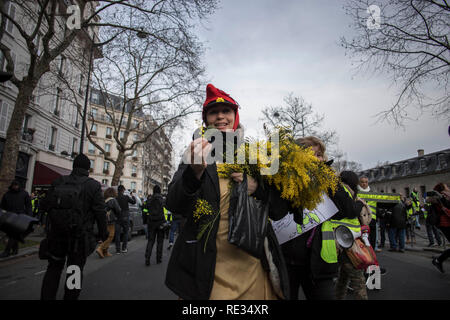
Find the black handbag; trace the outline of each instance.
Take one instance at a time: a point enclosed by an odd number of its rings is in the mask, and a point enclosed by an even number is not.
[[[269,204],[248,195],[247,190],[247,175],[244,172],[244,178],[242,183],[237,184],[233,187],[230,199],[229,216],[229,226],[228,239],[229,243],[234,244],[248,253],[253,256],[260,259],[264,256],[264,239],[267,233]]]

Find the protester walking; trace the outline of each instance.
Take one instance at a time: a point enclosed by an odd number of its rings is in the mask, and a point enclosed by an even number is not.
[[[436,219],[435,215],[429,214],[433,211],[432,205],[425,200],[425,203],[423,209],[425,220],[427,235],[429,242],[428,247],[433,247],[435,244],[435,240],[436,238],[437,245],[441,247],[442,241],[441,236],[440,234],[437,226],[439,222],[438,219]]]
[[[115,238],[116,254],[124,253],[128,252],[127,246],[128,242],[128,236],[130,219],[129,212],[129,204],[136,204],[136,199],[131,192],[130,196],[124,194],[126,188],[122,185],[119,185],[118,190],[117,202],[118,202],[121,209],[121,218],[116,220],[115,227]],[[121,236],[123,237],[121,240]]]
[[[109,251],[109,247],[111,243],[114,239],[115,233],[115,226],[116,222],[121,220],[121,209],[117,200],[117,191],[113,188],[109,188],[105,190],[104,195],[106,207],[106,216],[107,228],[109,235],[107,239],[99,245],[96,251],[100,258],[109,257],[113,255]]]
[[[150,265],[150,261],[151,255],[155,241],[155,239],[157,243],[156,250],[156,258],[157,264],[162,262],[163,245],[164,241],[164,236],[165,230],[164,225],[166,221],[164,213],[164,199],[161,194],[161,190],[159,186],[155,185],[153,189],[153,194],[151,198],[147,200],[146,209],[147,209],[146,222],[148,229],[148,240],[145,253],[145,263],[148,267]]]
[[[71,270],[78,279],[74,281],[76,285],[70,287],[67,280],[72,274],[67,272],[64,296],[64,300],[77,300],[80,294],[83,278],[83,269],[88,256],[95,250],[97,243],[93,230],[94,220],[97,224],[100,237],[103,241],[109,238],[106,223],[105,204],[100,183],[89,177],[90,160],[83,153],[74,158],[72,173],[68,176],[62,176],[54,181],[50,190],[41,205],[48,214],[47,229],[47,239],[41,242],[40,253],[40,259],[48,259],[48,264],[41,288],[41,300],[55,300],[62,272],[67,260],[67,266],[71,266]]]
[[[392,213],[387,221],[388,228],[388,232],[390,247],[389,251],[393,252],[398,251],[402,253],[405,252],[405,239],[407,223],[407,216],[406,207],[404,203],[404,197],[402,201],[395,205],[392,209]]]
[[[440,218],[439,219],[438,227],[442,232],[449,242],[450,240],[450,190],[447,185],[443,183],[440,183],[435,186],[433,190],[437,192],[436,196],[430,197],[430,202],[432,205],[432,210],[436,210],[433,214]],[[450,257],[450,249],[446,249],[442,254],[432,260],[433,265],[441,272],[444,273],[443,262]]]
[[[1,209],[12,212],[18,214],[24,214],[32,216],[32,210],[31,199],[29,195],[26,191],[21,188],[20,184],[17,180],[13,180],[11,184],[8,191],[3,195],[0,205]],[[18,255],[19,245],[17,240],[12,238],[8,238],[8,241],[4,251],[0,256],[0,258],[8,257],[11,255]]]
[[[229,179],[219,177],[216,163],[206,164],[205,156],[212,146],[208,140],[200,137],[191,142],[187,153],[188,157],[178,168],[169,186],[166,204],[168,211],[186,216],[186,223],[174,245],[168,266],[165,284],[182,299],[267,299],[288,298],[288,281],[283,259],[278,245],[273,245],[276,239],[269,223],[267,239],[272,265],[278,271],[278,281],[271,277],[267,254],[261,259],[257,258],[238,247],[228,242],[228,230],[229,226],[228,215],[231,193]],[[208,84],[206,100],[203,106],[203,119],[205,127],[218,129],[227,141],[227,133],[234,134],[241,132],[239,121],[238,104],[226,93]],[[196,201],[200,196],[203,202],[205,214],[213,218],[209,224],[208,231],[199,236],[199,227],[194,217]],[[274,197],[267,193],[270,188],[263,189],[261,184],[248,175],[248,195],[252,195],[259,199],[280,199],[279,195]],[[269,215],[274,219],[281,209],[269,200]],[[230,178],[237,183],[243,182],[243,173],[233,173]],[[224,154],[228,148],[237,146],[224,144]],[[203,159],[201,164],[196,164],[193,159]]]

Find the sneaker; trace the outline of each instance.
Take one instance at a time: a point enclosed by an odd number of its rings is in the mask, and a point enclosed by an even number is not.
[[[438,259],[437,258],[433,258],[432,263],[441,273],[444,273],[443,266],[442,268],[442,263],[438,261]]]
[[[116,250],[116,254],[118,255],[122,253],[121,252],[120,250]]]
[[[122,252],[123,253],[127,253],[129,251],[126,249],[122,249],[121,253]]]
[[[382,249],[378,248],[374,251],[377,252],[382,252]]]

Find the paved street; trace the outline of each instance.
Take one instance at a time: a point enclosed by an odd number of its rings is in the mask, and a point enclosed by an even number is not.
[[[164,285],[165,274],[170,253],[167,249],[167,240],[165,240],[163,262],[160,266],[156,264],[156,258],[153,254],[150,267],[146,267],[144,263],[144,252],[146,244],[145,236],[135,236],[129,244],[129,250],[128,254],[116,255],[107,259],[99,259],[96,254],[90,255],[85,269],[83,287],[80,299],[87,300],[97,299],[102,300],[174,300],[178,298]],[[439,273],[431,263],[431,257],[438,253],[430,251],[425,251],[417,245],[413,250],[408,250],[404,253],[390,252],[385,250],[377,255],[381,266],[387,269],[388,273],[381,278],[381,291],[369,291],[369,298],[382,300],[405,299],[450,299],[450,261],[444,263],[445,274]],[[7,260],[0,262],[0,299],[39,299],[41,283],[45,272],[46,261],[39,260],[36,254]],[[58,298],[62,297],[63,291],[63,284],[62,279]],[[352,298],[351,293],[348,298]]]

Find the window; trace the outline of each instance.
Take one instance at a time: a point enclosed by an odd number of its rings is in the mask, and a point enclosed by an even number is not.
[[[137,150],[134,150],[132,156],[133,157],[137,157]]]
[[[112,128],[111,127],[107,127],[106,130],[106,135],[110,137],[112,136]]]
[[[6,11],[9,16],[14,20],[15,18],[16,7],[9,1],[6,4]],[[7,20],[5,26],[5,30],[11,35],[13,34],[13,30],[14,26],[12,22],[8,19]]]
[[[124,137],[125,132],[124,131],[120,131],[120,139],[123,139]]]
[[[90,141],[88,144],[88,153],[91,154],[95,154],[95,147]]]
[[[134,126],[136,129],[139,125],[139,121],[138,120],[134,120]]]
[[[60,103],[62,90],[59,88],[57,88],[56,99],[55,104],[54,111],[53,113],[58,116],[59,116],[60,110]]]
[[[139,137],[136,133],[134,136],[134,141],[138,141]]]
[[[6,132],[7,126],[8,110],[9,106],[8,103],[5,102],[0,100],[0,132]]]
[[[72,153],[77,152],[78,144],[78,142],[76,138],[73,138],[72,147]]]
[[[93,133],[97,133],[97,124],[92,124],[91,132]]]
[[[131,182],[130,187],[132,188],[130,188],[133,192],[136,188],[136,182]]]
[[[92,92],[91,95],[91,101],[96,104],[100,103],[99,102],[99,97],[98,93],[94,92]]]
[[[137,173],[137,167],[133,165],[132,168],[132,173],[135,174]]]
[[[84,77],[81,73],[80,76],[79,89],[79,93],[82,94],[83,94],[84,91],[83,90]]]
[[[405,187],[404,191],[405,189],[405,196],[408,197],[410,196],[410,191],[409,187]]]
[[[79,106],[75,108],[75,127],[78,128],[79,126],[79,115],[78,110],[81,109],[81,106]]]
[[[92,108],[91,113],[93,118],[95,119],[97,116],[98,110],[96,108]]]
[[[394,187],[392,190],[392,193],[396,193],[396,189]]]
[[[95,166],[95,161],[91,159],[90,160],[90,168],[93,170]]]
[[[105,144],[105,152],[111,152],[111,144]]]
[[[109,170],[110,163],[105,161],[104,163],[103,170],[105,171]]]
[[[55,151],[55,147],[57,134],[57,128],[53,127],[51,127],[51,133],[49,146],[49,150],[54,151]]]
[[[107,186],[108,184],[108,179],[102,179],[102,184]]]
[[[60,76],[63,76],[63,74],[65,63],[66,58],[63,56],[60,57],[59,73]]]

